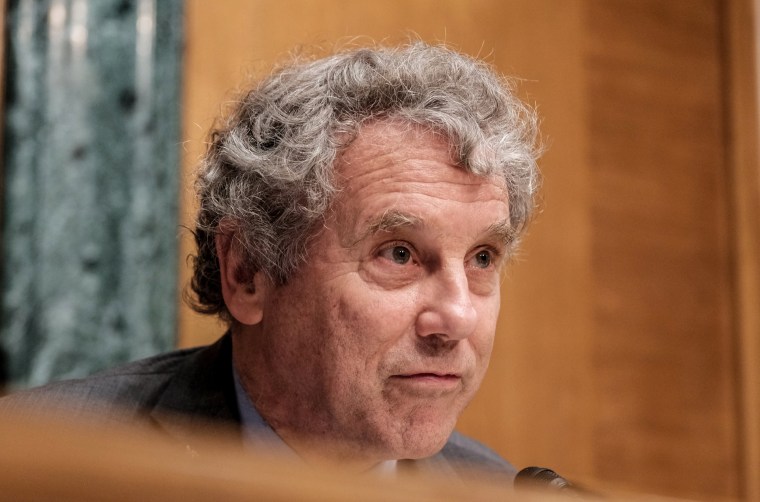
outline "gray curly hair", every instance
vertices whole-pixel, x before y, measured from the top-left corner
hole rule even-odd
[[[508,82],[482,62],[444,47],[417,42],[403,46],[354,49],[315,61],[293,63],[275,71],[242,96],[229,118],[211,131],[210,144],[195,185],[200,202],[195,231],[197,250],[191,287],[197,297],[190,300],[195,310],[230,319],[221,292],[220,273],[215,241],[221,225],[234,228],[233,244],[240,249],[244,268],[237,274],[250,279],[255,271],[262,271],[276,284],[284,284],[304,259],[307,241],[323,218],[336,192],[333,165],[338,154],[350,144],[366,121],[388,118],[424,127],[446,137],[460,166],[478,175],[503,177],[507,188],[511,227],[517,239],[532,215],[539,178],[537,167],[537,120],[534,112],[515,97]]]

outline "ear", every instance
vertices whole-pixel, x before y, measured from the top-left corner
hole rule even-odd
[[[219,263],[221,287],[225,304],[232,317],[244,325],[254,325],[260,323],[263,317],[265,300],[271,288],[271,283],[263,272],[257,271],[251,274],[245,273],[247,268],[238,246],[233,242],[235,234],[231,231],[225,231],[220,228],[215,239],[216,251]]]

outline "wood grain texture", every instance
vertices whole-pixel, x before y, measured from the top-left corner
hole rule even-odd
[[[707,496],[735,496],[739,493],[736,376],[734,349],[728,198],[730,170],[725,160],[720,18],[716,1],[589,1],[588,58],[590,160],[592,172],[595,346],[594,361],[599,406],[594,439],[595,471],[601,478],[633,486],[643,484],[662,493]]]
[[[743,437],[743,478],[744,495],[747,500],[760,500],[760,364],[760,252],[760,157],[757,144],[760,137],[758,99],[760,89],[758,77],[759,35],[760,2],[756,0],[739,0],[725,3],[724,30],[728,37],[724,57],[727,63],[728,104],[730,108],[728,157],[732,166],[733,194],[733,232],[736,252],[734,260],[737,313],[738,348],[742,395],[741,417]]]

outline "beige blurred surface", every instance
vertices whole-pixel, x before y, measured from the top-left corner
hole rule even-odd
[[[372,500],[513,500],[509,488],[485,485],[468,486],[448,480],[421,477],[392,480],[367,475],[351,476],[324,468],[303,466],[278,457],[256,456],[245,452],[236,438],[223,432],[196,437],[189,445],[174,442],[158,432],[126,428],[103,428],[91,424],[0,416],[0,483],[3,500],[67,501],[158,501],[179,500],[188,501],[221,500],[333,500],[337,501]]]
[[[59,417],[57,421],[19,414],[0,416],[0,499],[15,501],[79,501],[228,501],[256,500],[343,501],[530,501],[599,500],[595,498],[569,497],[545,491],[515,492],[509,487],[480,480],[443,478],[432,473],[421,473],[382,477],[365,474],[349,474],[325,467],[304,465],[278,457],[253,454],[242,449],[239,439],[225,430],[193,437],[191,445],[175,442],[156,431],[126,427],[103,426],[90,423],[69,421]],[[603,493],[608,500],[666,502],[674,499]]]

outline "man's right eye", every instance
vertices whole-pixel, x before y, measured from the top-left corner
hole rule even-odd
[[[392,250],[392,257],[393,261],[399,264],[406,264],[409,260],[411,256],[409,249],[403,246],[395,246]]]
[[[407,247],[402,245],[396,245],[387,248],[381,251],[380,256],[381,256],[397,264],[401,265],[405,265],[411,260],[412,254],[411,250]]]

